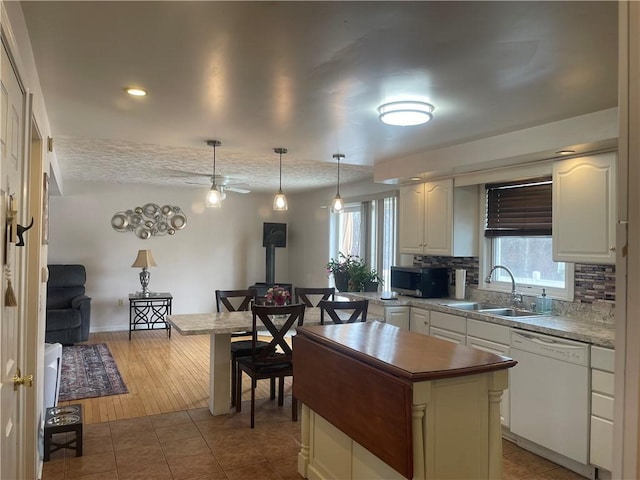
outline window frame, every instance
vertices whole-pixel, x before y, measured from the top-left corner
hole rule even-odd
[[[330,230],[330,245],[329,250],[330,258],[338,258],[339,250],[339,216],[350,210],[355,211],[359,206],[361,216],[360,235],[361,242],[359,255],[370,267],[376,269],[384,281],[383,288],[388,290],[390,283],[390,266],[388,275],[384,275],[384,240],[385,236],[384,219],[384,203],[387,198],[395,198],[394,225],[390,227],[392,232],[394,250],[391,265],[397,265],[399,260],[398,234],[399,206],[399,190],[391,190],[368,196],[352,198],[345,200],[345,207],[342,213],[329,212]],[[377,237],[372,243],[370,233]]]
[[[486,220],[487,197],[486,192],[486,184],[481,184],[479,190],[479,213],[480,217],[479,226],[479,271],[480,275],[478,288],[485,291],[504,293],[510,293],[512,288],[511,282],[506,282],[495,280],[488,284],[485,280],[491,269],[494,265],[493,238],[484,236]],[[540,294],[542,288],[545,288],[547,296],[557,300],[573,301],[574,297],[574,274],[575,268],[573,263],[565,262],[565,289],[560,289],[556,287],[542,285],[524,284],[516,282],[516,290],[523,295],[535,297]]]

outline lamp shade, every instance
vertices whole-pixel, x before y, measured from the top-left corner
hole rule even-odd
[[[131,267],[145,268],[152,267],[158,266],[157,265],[152,255],[151,250],[139,250],[137,257]]]

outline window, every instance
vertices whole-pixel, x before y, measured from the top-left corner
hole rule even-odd
[[[573,273],[572,266],[561,262],[552,262],[552,186],[551,177],[543,177],[525,181],[486,185],[486,217],[484,233],[487,245],[485,249],[489,259],[485,264],[485,275],[489,273],[491,266],[500,265],[508,267],[514,275],[518,290],[529,295],[538,295],[543,287],[547,290],[548,294],[557,298],[569,299],[573,292]],[[485,284],[486,289],[511,290],[511,279],[505,270],[499,269],[493,273],[491,284]]]
[[[379,197],[361,201],[347,203],[343,212],[339,214],[331,214],[332,237],[330,253],[332,258],[338,258],[338,252],[360,256],[372,268],[376,269],[386,286],[390,286],[390,266],[397,264],[397,193],[386,192],[384,197]]]

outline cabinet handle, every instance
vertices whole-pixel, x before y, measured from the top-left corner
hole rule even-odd
[[[616,249],[616,247],[614,246],[612,247],[610,247],[609,250],[610,251],[614,252]]]

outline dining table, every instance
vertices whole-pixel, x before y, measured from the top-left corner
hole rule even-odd
[[[167,316],[167,321],[180,335],[210,335],[209,410],[212,415],[223,415],[229,413],[231,402],[231,373],[230,366],[231,356],[230,349],[232,332],[252,330],[252,311],[233,311],[229,312],[197,313],[193,314],[172,314]],[[306,307],[304,315],[304,325],[320,325],[320,308],[314,307]],[[273,323],[278,324],[277,318]],[[269,334],[265,329],[265,334]]]

